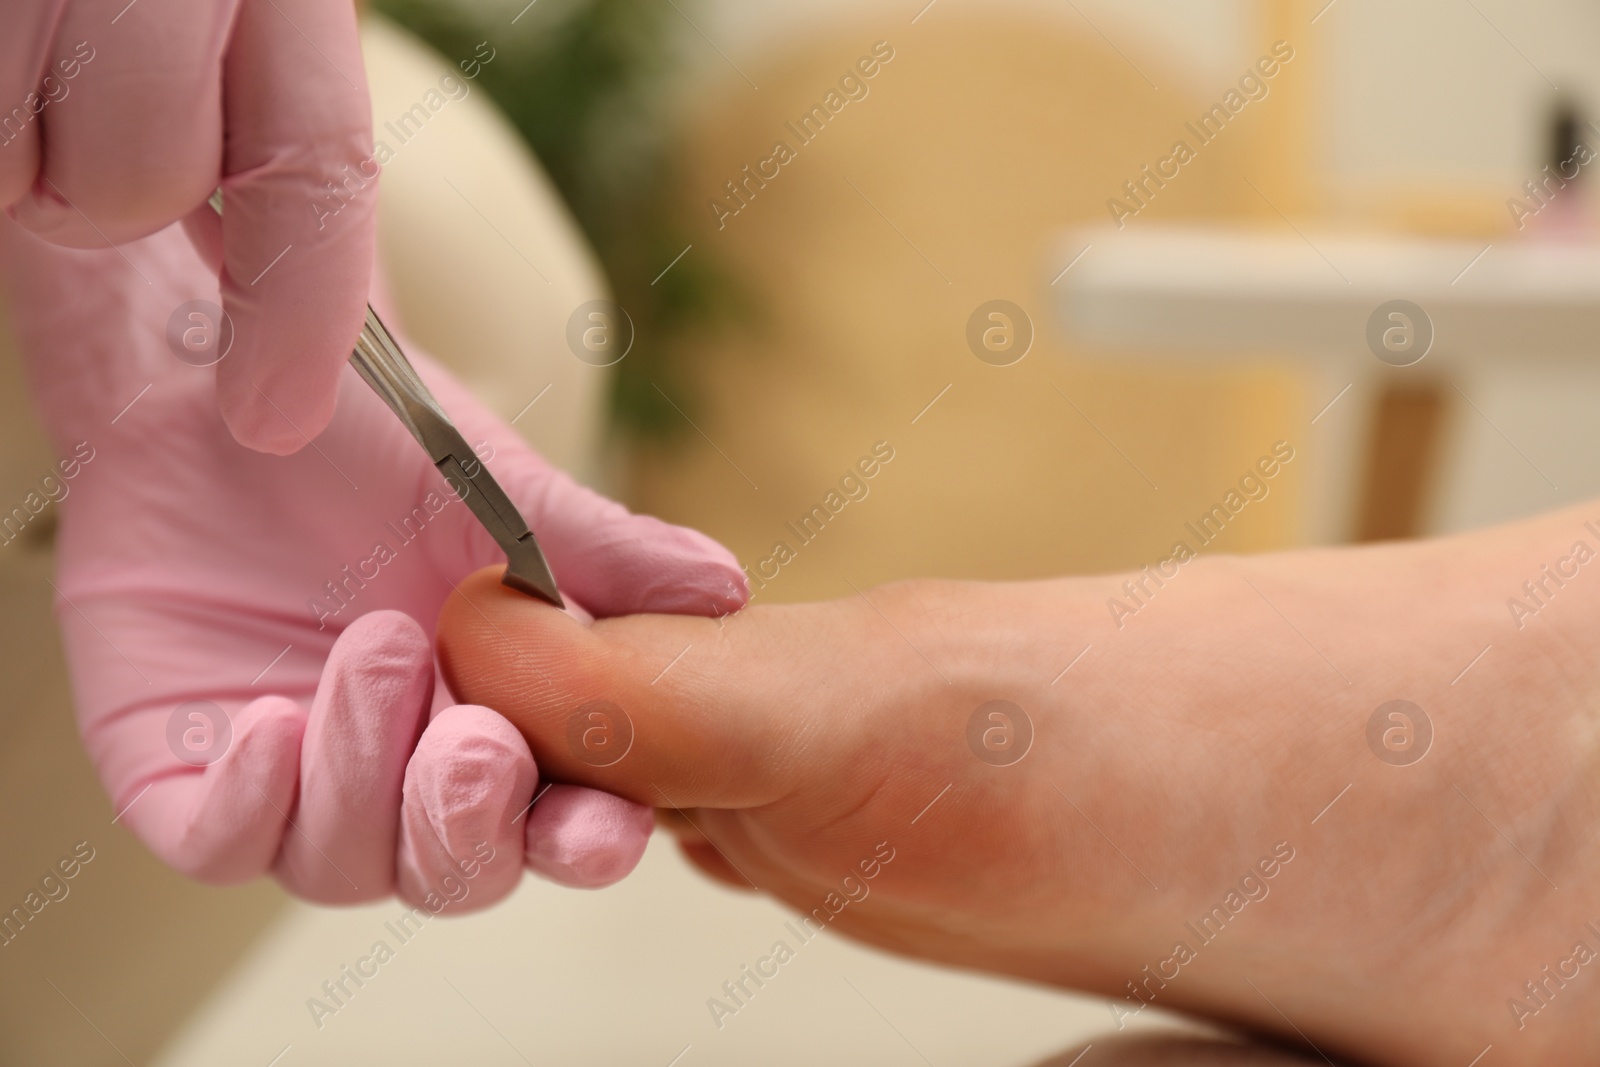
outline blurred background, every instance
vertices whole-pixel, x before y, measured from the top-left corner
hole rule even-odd
[[[1434,534],[1510,519],[1598,493],[1600,265],[1590,166],[1600,142],[1600,7],[1578,0],[983,0],[383,0],[365,15],[377,139],[389,143],[379,214],[384,256],[408,330],[554,460],[638,509],[704,529],[740,555],[761,601],[806,601],[913,574],[999,579],[1132,568],[1157,561],[1282,441],[1296,457],[1204,549],[1228,552]],[[1112,1027],[1105,1003],[897,962],[823,936],[738,1016],[717,1027],[704,1002],[783,934],[779,908],[698,881],[660,839],[628,883],[596,895],[531,883],[489,914],[433,923],[334,1017],[315,1022],[305,1002],[381,937],[399,904],[320,910],[289,901],[271,884],[211,891],[166,872],[120,827],[78,747],[50,611],[50,531],[39,522],[0,555],[6,710],[0,714],[0,902],[14,902],[78,840],[97,850],[70,893],[0,952],[0,1064],[641,1063],[1029,1063]],[[49,462],[9,356],[0,361],[0,491],[22,496]],[[803,545],[790,529],[879,441],[895,451],[869,488]],[[426,95],[476,61],[465,95]]]

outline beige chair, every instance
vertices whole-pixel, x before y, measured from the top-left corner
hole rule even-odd
[[[1187,520],[1206,511],[1277,439],[1298,440],[1298,377],[1245,354],[1218,368],[1157,360],[1089,359],[1058,331],[1050,287],[1073,284],[1057,238],[1070,225],[1111,222],[1106,204],[1228,86],[1191,87],[1124,33],[1121,56],[1076,17],[940,7],[914,25],[873,20],[786,42],[765,66],[744,65],[760,92],[731,77],[696,115],[681,194],[684,216],[697,220],[692,254],[713,257],[747,286],[764,317],[744,332],[708,333],[689,342],[700,417],[677,447],[641,456],[632,495],[646,509],[707,528],[753,565],[785,541],[796,555],[757,595],[780,601],[852,594],[852,586],[923,574],[1002,579],[1133,566],[1163,558]],[[1273,107],[1291,104],[1304,70],[1289,64],[1273,82],[1274,95],[1205,148],[1128,226],[1180,219],[1281,221],[1243,176],[1294,211],[1306,198],[1268,149],[1286,135]],[[799,143],[790,128],[885,34],[895,58],[763,187],[746,184],[747,206],[728,218],[708,204],[770,155],[775,137]],[[970,352],[965,334],[975,308],[998,297],[1022,306],[1037,333],[1030,353],[1012,367],[989,366]],[[846,507],[818,538],[802,546],[789,530],[878,439],[896,450],[865,501]],[[1298,474],[1291,467],[1273,487],[1275,496],[1223,535],[1218,551],[1260,551],[1296,541]]]

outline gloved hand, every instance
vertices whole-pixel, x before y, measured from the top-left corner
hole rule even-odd
[[[239,441],[267,452],[292,453],[331,419],[341,370],[361,327],[373,259],[377,165],[372,161],[371,111],[351,0],[6,0],[0,7],[0,206],[25,227],[55,244],[98,249],[143,237],[187,215],[194,225],[215,227],[205,200],[220,183],[227,191],[221,302],[239,331],[236,345],[216,376],[221,413]]]
[[[12,319],[42,417],[62,457],[57,603],[85,745],[123,822],[173,867],[204,881],[233,884],[271,870],[290,891],[324,903],[367,900],[393,893],[419,903],[464,861],[474,864],[464,908],[491,904],[518,883],[524,850],[531,867],[568,884],[598,885],[620,878],[638,861],[651,826],[650,809],[592,790],[555,785],[537,799],[537,768],[521,735],[498,715],[482,707],[450,706],[437,686],[431,636],[436,614],[457,580],[503,557],[387,407],[350,370],[331,425],[310,446],[288,457],[264,456],[234,442],[216,411],[214,370],[187,365],[169,352],[167,323],[173,309],[193,299],[214,299],[216,282],[180,226],[112,250],[62,250],[0,221]],[[565,595],[598,616],[640,612],[719,614],[740,607],[747,593],[732,556],[702,535],[627,512],[549,467],[454,381],[413,349],[415,366],[536,531]]]

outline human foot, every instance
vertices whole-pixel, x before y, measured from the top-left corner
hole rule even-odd
[[[1317,1067],[1328,1061],[1292,1053],[1279,1047],[1217,1038],[1157,1032],[1151,1033],[1096,1037],[1093,1041],[1073,1047],[1035,1067],[1075,1067],[1092,1062],[1094,1067]],[[1097,1049],[1093,1061],[1083,1060],[1091,1049]]]
[[[607,620],[589,628],[505,591],[483,572],[447,605],[440,631],[442,662],[456,695],[506,713],[553,775],[682,812],[690,855],[717,876],[748,881],[845,934],[906,954],[1105,994],[1118,1021],[1151,1001],[1375,1063],[1463,1067],[1490,1046],[1496,1063],[1574,1063],[1600,1060],[1600,906],[1589,889],[1599,868],[1600,582],[1581,572],[1539,597],[1536,618],[1507,605],[1580,539],[1594,547],[1594,507],[1444,541],[1196,561],[1140,596],[1146,607],[1118,627],[1107,605],[1124,575],[1001,585],[914,581],[834,603],[751,609],[722,621],[654,616]],[[1431,751],[1405,747],[1407,720],[1389,718],[1396,698],[1415,702],[1432,722]],[[1008,724],[979,708],[998,699],[1021,707]]]

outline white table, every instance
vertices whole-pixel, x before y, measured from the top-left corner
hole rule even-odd
[[[1461,407],[1475,369],[1487,362],[1589,360],[1600,350],[1600,245],[1548,241],[1480,242],[1299,232],[1281,224],[1274,230],[1166,227],[1130,224],[1125,230],[1089,229],[1065,235],[1058,262],[1068,262],[1090,244],[1090,251],[1053,285],[1070,333],[1091,345],[1219,359],[1285,354],[1309,358],[1315,386],[1307,415],[1313,481],[1308,526],[1313,541],[1346,540],[1353,506],[1360,500],[1372,403],[1381,390],[1400,384],[1432,381]],[[1400,298],[1422,307],[1433,328],[1432,348],[1420,362],[1402,368],[1382,363],[1368,346],[1368,320],[1381,305]]]

